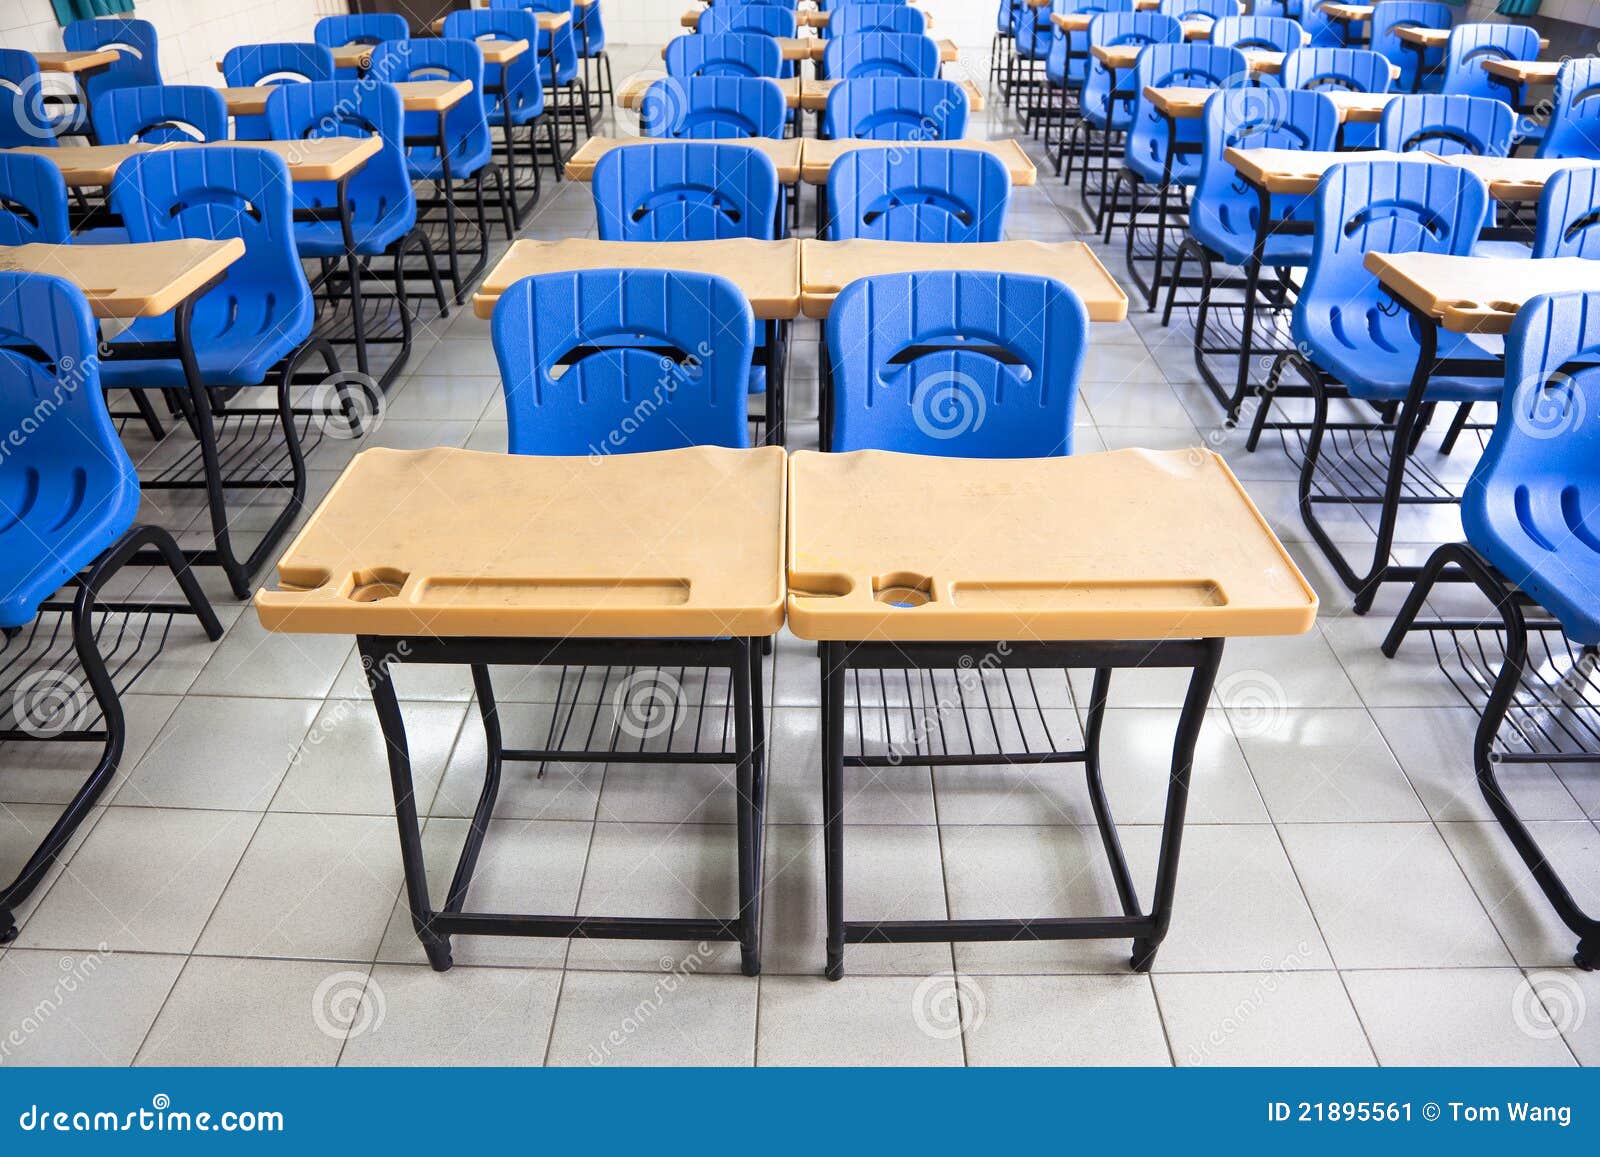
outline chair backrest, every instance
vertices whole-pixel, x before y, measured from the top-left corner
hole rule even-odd
[[[985,272],[931,271],[868,277],[849,283],[834,301],[826,326],[835,400],[830,444],[835,451],[878,449],[952,457],[1045,457],[1071,454],[1078,382],[1088,322],[1082,301],[1064,283],[1048,278]]]
[[[574,5],[573,30],[578,50],[581,55],[593,56],[604,50],[606,42],[602,5],[597,2],[584,5]]]
[[[1483,180],[1468,170],[1434,161],[1390,161],[1348,162],[1327,170],[1315,193],[1315,228],[1311,260],[1293,316],[1292,331],[1295,342],[1316,362],[1320,351],[1341,348],[1357,351],[1380,350],[1386,358],[1414,361],[1418,346],[1409,314],[1398,308],[1363,262],[1368,252],[1468,255],[1478,240],[1491,204]],[[1353,396],[1364,396],[1360,382],[1346,381]]]
[[[492,319],[492,336],[505,391],[509,452],[524,454],[585,455],[655,451],[697,445],[748,446],[747,397],[754,344],[754,320],[749,303],[737,285],[716,275],[643,269],[565,272],[524,279],[501,295]]]
[[[228,110],[220,93],[214,87],[164,85],[114,89],[102,95],[94,106],[93,119],[100,144],[115,144],[139,142],[156,144],[189,141],[224,141],[228,139]]]
[[[408,39],[412,34],[405,17],[396,13],[369,13],[365,14],[345,14],[325,16],[318,20],[313,31],[313,41],[331,50],[351,44],[374,44],[393,39]]]
[[[871,3],[853,3],[842,6],[829,15],[829,23],[822,28],[823,35],[829,37],[857,34],[872,31],[922,35],[927,32],[927,20],[923,12],[907,4]]]
[[[601,156],[593,174],[592,187],[601,240],[630,241],[697,241],[737,238],[773,239],[777,234],[780,189],[776,167],[765,154],[744,146],[695,141],[660,143],[647,148],[612,149]]]
[[[1178,18],[1155,12],[1115,12],[1096,16],[1089,25],[1089,46],[1147,45],[1157,43],[1179,43],[1183,41],[1183,28]],[[1111,89],[1111,74],[1100,60],[1091,58],[1081,98],[1084,117],[1099,127],[1109,123],[1120,129],[1131,123],[1132,103],[1134,95],[1132,70],[1123,70],[1115,101]]]
[[[1515,24],[1475,23],[1458,25],[1452,29],[1446,51],[1445,70],[1441,93],[1502,99],[1507,89],[1496,84],[1481,66],[1481,61],[1497,59],[1536,60],[1541,52],[1539,33],[1531,26]]]
[[[1276,11],[1278,4],[1265,4],[1258,6],[1262,15],[1285,15],[1298,20],[1310,38],[1309,47],[1346,47],[1345,28],[1322,11],[1323,0],[1288,0],[1281,4],[1282,12]]]
[[[1591,57],[1565,61],[1559,69],[1554,90],[1554,104],[1538,155],[1542,157],[1591,159],[1600,160],[1600,59]]]
[[[854,149],[842,155],[829,169],[828,202],[832,216],[823,235],[831,240],[866,239],[930,242],[977,242],[1002,240],[1012,186],[1005,164],[991,154],[977,150],[929,147],[913,149],[887,147]]]
[[[21,146],[55,146],[57,141],[52,114],[45,104],[46,91],[36,57],[25,50],[0,48],[0,149]]]
[[[567,13],[571,18],[567,23],[553,30],[539,32],[537,40],[532,42],[536,47],[536,68],[546,85],[567,85],[576,79],[578,64],[575,5],[572,0],[490,0],[488,7],[493,10],[521,10],[529,12]]]
[[[1538,205],[1538,221],[1533,249],[1533,257],[1580,257],[1600,260],[1600,168],[1576,168],[1557,171],[1545,184]]]
[[[1600,604],[1594,596],[1600,580],[1600,489],[1596,475],[1600,454],[1595,414],[1600,411],[1600,294],[1575,292],[1535,297],[1521,307],[1505,340],[1505,379],[1495,428],[1462,496],[1460,515],[1468,542],[1503,575],[1555,616],[1571,641],[1587,647],[1600,642]]]
[[[374,47],[367,80],[374,82],[401,83],[405,81],[449,79],[470,81],[477,92],[483,92],[484,68],[482,50],[471,40],[419,38],[401,41],[388,41]],[[445,114],[445,129],[453,165],[453,176],[458,179],[470,176],[490,160],[492,146],[483,102],[463,99]],[[433,138],[438,132],[438,117],[433,112],[406,112],[406,138]],[[426,159],[437,155],[437,146],[431,145],[408,150],[408,157]]]
[[[1020,11],[1014,25],[1014,52],[1021,59],[1032,61],[1042,60],[1048,56],[1054,39],[1055,27],[1051,19],[1051,10],[1048,5],[1039,7],[1028,5]]]
[[[1324,91],[1344,91],[1382,94],[1390,90],[1392,72],[1389,61],[1379,53],[1366,49],[1344,48],[1304,47],[1290,54],[1284,59],[1280,80],[1284,88]]]
[[[737,4],[729,3],[715,6],[702,12],[697,28],[698,35],[717,35],[729,33],[749,33],[774,37],[790,38],[797,36],[797,21],[794,11],[779,5],[767,4]]]
[[[1443,155],[1467,153],[1482,156],[1506,156],[1510,150],[1516,117],[1503,101],[1486,98],[1429,94],[1395,96],[1385,107],[1379,127],[1379,144],[1382,149],[1398,152],[1422,151]]]
[[[644,135],[659,138],[708,140],[757,137],[782,138],[788,111],[781,86],[769,79],[720,76],[682,78],[663,78],[652,83],[641,106],[641,130]]]
[[[83,293],[73,284],[54,276],[0,272],[0,428],[29,432],[20,442],[9,441],[0,460],[0,548],[15,565],[20,558],[23,582],[0,593],[0,628],[12,629],[32,621],[40,603],[111,545],[132,525],[139,505],[139,482],[107,410],[98,372],[98,328]]]
[[[1024,4],[1024,0],[1000,0],[997,11],[996,22],[996,31],[1001,35],[1014,35],[1014,29],[1016,21]]]
[[[330,81],[334,79],[335,66],[331,52],[323,45],[302,43],[271,43],[237,46],[228,50],[223,59],[223,73],[228,85],[234,87],[315,81]]]
[[[268,97],[266,115],[272,138],[290,140],[336,136],[364,137],[375,135],[381,139],[383,149],[349,178],[346,188],[353,234],[359,247],[369,237],[389,237],[407,232],[416,221],[415,197],[404,154],[404,110],[402,96],[391,84],[366,81],[336,81],[280,86]],[[333,182],[296,182],[292,188],[297,206],[308,208],[336,207],[339,203],[339,186]]]
[[[0,152],[0,247],[36,243],[64,244],[70,240],[67,191],[59,166],[43,156]]]
[[[1047,78],[1054,84],[1077,88],[1082,86],[1087,77],[1090,65],[1088,31],[1067,32],[1051,22],[1052,38],[1046,61]],[[1135,10],[1133,0],[1052,0],[1050,13],[1066,15],[1079,14],[1131,13]]]
[[[1213,45],[1293,54],[1303,46],[1303,30],[1298,21],[1281,17],[1253,16],[1230,16],[1216,19],[1212,25],[1210,41]]]
[[[1190,203],[1190,228],[1197,241],[1231,259],[1241,261],[1250,253],[1255,237],[1260,204],[1256,193],[1240,180],[1237,171],[1225,158],[1227,149],[1278,148],[1328,152],[1336,147],[1339,126],[1338,111],[1329,97],[1317,91],[1270,88],[1229,88],[1209,97],[1203,118],[1200,170]],[[1307,198],[1300,196],[1274,196],[1272,212],[1275,219],[1304,218]]]
[[[245,254],[230,267],[206,299],[229,303],[227,313],[248,313],[278,338],[303,340],[310,332],[311,295],[293,238],[293,193],[286,162],[278,155],[258,148],[213,146],[203,148],[179,149],[136,154],[117,167],[111,190],[112,209],[120,215],[132,241],[145,242],[193,238],[220,240],[238,237],[245,242]]]
[[[1370,47],[1402,70],[1395,83],[1399,91],[1413,90],[1419,56],[1417,51],[1398,38],[1397,30],[1404,27],[1417,27],[1447,29],[1453,27],[1456,9],[1441,0],[1379,0],[1369,23]],[[1421,58],[1428,69],[1436,69],[1444,59],[1445,49],[1424,49]]]
[[[159,38],[153,24],[141,19],[104,18],[74,21],[63,29],[63,42],[69,51],[90,51],[108,48],[116,49],[119,57],[114,63],[85,75],[82,84],[91,106],[104,92],[120,87],[158,85],[162,83],[159,61]]]
[[[1158,11],[1162,14],[1170,16],[1180,21],[1197,18],[1215,20],[1241,16],[1243,9],[1242,4],[1237,0],[1161,0]]]
[[[1247,59],[1238,48],[1201,43],[1167,43],[1151,45],[1140,54],[1136,70],[1132,119],[1125,143],[1125,157],[1146,179],[1159,179],[1165,171],[1169,148],[1174,141],[1183,147],[1201,139],[1203,126],[1193,119],[1174,119],[1170,133],[1167,118],[1158,113],[1142,95],[1147,87],[1185,86],[1203,88],[1243,87],[1250,83]]]
[[[865,32],[847,36],[836,36],[829,40],[824,59],[828,77],[839,79],[858,79],[878,77],[936,78],[941,74],[938,43],[928,36],[880,32]]]
[[[541,114],[544,107],[544,91],[537,64],[537,55],[531,50],[539,42],[540,32],[536,15],[530,9],[460,9],[446,15],[443,33],[445,37],[472,41],[491,40],[526,40],[531,49],[504,65],[484,62],[484,82],[479,91],[487,114],[495,114],[502,99],[513,113],[524,119]],[[498,90],[503,96],[489,96],[490,88]]]
[[[828,95],[824,125],[828,137],[882,140],[958,140],[965,135],[970,104],[964,88],[952,80],[874,78],[838,81]]]
[[[740,33],[717,35],[681,35],[669,42],[665,57],[667,75],[681,79],[696,76],[731,76],[751,78],[763,77],[776,79],[785,75],[781,51],[775,39],[767,36]]]

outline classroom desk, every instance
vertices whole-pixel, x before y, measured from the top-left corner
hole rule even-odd
[[[1556,82],[1563,60],[1537,60],[1531,61],[1496,59],[1482,59],[1479,64],[1491,77],[1509,82],[1514,85],[1528,85],[1553,86]]]
[[[513,283],[529,276],[574,270],[629,268],[667,269],[720,275],[734,282],[744,293],[757,320],[758,356],[766,371],[768,384],[765,438],[768,444],[783,446],[787,418],[786,363],[788,345],[786,323],[801,315],[800,243],[795,240],[767,241],[744,238],[670,243],[605,241],[570,237],[559,241],[517,240],[484,279],[472,302],[476,315],[489,320],[500,297]]]
[[[116,62],[120,53],[114,48],[81,51],[41,52],[34,54],[40,72],[76,75],[97,70]]]
[[[1364,27],[1372,18],[1374,6],[1370,4],[1329,2],[1320,4],[1320,10],[1331,22],[1342,26],[1342,35],[1346,44],[1351,47],[1366,47],[1370,42],[1370,31]]]
[[[825,186],[832,166],[843,154],[858,148],[882,148],[900,150],[920,148],[945,148],[979,150],[992,153],[1005,163],[1015,186],[1031,186],[1037,182],[1037,168],[1016,140],[981,140],[969,139],[942,141],[882,141],[847,139],[805,139],[801,153],[800,180],[809,185]]]
[[[807,78],[800,82],[799,107],[812,111],[825,110],[829,95],[839,82],[838,78]],[[982,89],[971,78],[963,78],[957,82],[967,97],[970,112],[980,112],[986,108],[986,98]]]
[[[735,942],[747,976],[760,973],[761,873],[765,786],[761,646],[782,627],[786,461],[781,448],[742,450],[711,447],[573,457],[521,456],[442,448],[414,451],[372,449],[357,456],[279,562],[277,584],[256,596],[256,612],[269,632],[355,635],[386,744],[410,916],[433,969],[450,969],[454,934]],[[724,917],[700,912],[691,918],[466,911],[468,892],[494,808],[503,764],[554,761],[734,765],[737,792],[738,912]],[[486,741],[484,784],[449,890],[431,898],[403,712],[392,683],[395,666],[407,663],[470,667]],[[498,717],[490,664],[640,667],[619,690],[613,719],[575,751],[553,733],[540,751],[507,746]],[[710,722],[693,721],[693,752],[673,743],[680,716],[658,722],[656,690],[674,699],[672,668],[727,669],[731,692],[701,697],[718,699]],[[492,526],[469,513],[493,514]]]
[[[862,240],[832,241],[806,239],[800,242],[800,308],[806,317],[825,320],[838,293],[852,281],[868,276],[925,270],[968,270],[1025,274],[1055,278],[1067,284],[1082,299],[1091,322],[1118,322],[1127,318],[1128,298],[1114,276],[1108,272],[1092,249],[1084,241],[1044,242],[1029,240],[955,244]]]
[[[1473,171],[1486,182],[1491,197],[1500,203],[1537,202],[1542,194],[1545,183],[1556,173],[1566,169],[1593,168],[1600,163],[1593,160],[1526,157],[1498,157],[1462,155],[1438,156],[1437,161]]]
[[[1364,259],[1365,268],[1376,276],[1395,298],[1434,325],[1456,333],[1506,334],[1520,309],[1529,299],[1544,294],[1594,290],[1600,273],[1600,262],[1583,258],[1545,258],[1536,260],[1415,253],[1390,254],[1368,253]]]
[[[1207,100],[1219,90],[1211,87],[1182,86],[1146,87],[1142,93],[1157,113],[1172,120],[1196,119],[1202,116]],[[1323,92],[1336,107],[1341,123],[1375,123],[1381,120],[1384,107],[1400,93],[1366,93],[1335,90]],[[1359,159],[1353,153],[1350,159]]]
[[[821,643],[823,796],[828,978],[842,977],[846,944],[1131,938],[1133,968],[1147,971],[1170,923],[1194,752],[1226,637],[1302,634],[1315,624],[1317,597],[1220,457],[1209,451],[1124,451],[1020,460],[952,459],[871,451],[837,454],[800,451],[790,459],[787,565],[789,627],[798,637]],[[1120,910],[1112,915],[849,921],[844,910],[845,767],[1083,764]],[[1114,669],[1188,669],[1188,687],[1175,730],[1161,843],[1150,907],[1143,910],[1100,783],[1099,741]],[[996,735],[1027,724],[1018,705],[1036,670],[1094,670],[1081,750],[1027,741],[1027,750],[990,751],[990,739],[953,753],[942,731],[918,719],[957,704],[951,714],[997,717]],[[929,705],[904,709],[906,738],[900,743],[889,703]],[[927,693],[943,674],[951,690]]]
[[[401,93],[405,112],[446,112],[472,94],[473,88],[471,81],[404,81],[394,86]],[[230,116],[258,115],[265,112],[268,98],[278,86],[256,86],[226,87],[220,90]],[[237,142],[247,146],[256,142]]]
[[[777,168],[780,184],[795,186],[801,179],[803,141],[799,138],[776,139],[762,138],[737,138],[718,141],[714,143],[759,149],[771,159]],[[614,148],[627,147],[649,147],[666,142],[659,139],[635,137],[621,138],[590,137],[567,159],[564,170],[567,179],[582,182],[592,181],[594,169],[600,157]]]
[[[56,164],[69,187],[81,188],[110,186],[116,169],[129,157],[155,151],[180,148],[235,147],[257,148],[276,153],[287,161],[291,179],[296,182],[324,182],[341,180],[359,169],[382,149],[379,138],[332,137],[290,141],[208,142],[177,142],[154,145],[143,143],[78,147],[20,146],[0,151],[42,156]]]
[[[1399,26],[1392,30],[1404,48],[1416,55],[1416,67],[1414,73],[1413,92],[1421,91],[1420,86],[1425,70],[1424,65],[1426,53],[1430,50],[1445,48],[1448,44],[1451,30],[1413,26]],[[1540,38],[1540,51],[1548,50],[1549,45],[1548,38]]]
[[[1070,13],[1052,12],[1050,21],[1058,28],[1069,33],[1082,33],[1087,32],[1092,21],[1099,13],[1078,12]],[[1191,18],[1182,22],[1183,31],[1186,40],[1206,40],[1210,38],[1212,21],[1201,18]]]
[[[203,489],[206,494],[214,547],[181,552],[192,566],[219,566],[238,598],[249,596],[249,579],[277,546],[299,512],[297,501],[286,504],[250,555],[241,561],[232,545],[227,495],[236,489],[224,475],[230,463],[219,448],[213,399],[195,369],[191,319],[194,304],[217,284],[230,266],[246,254],[243,240],[232,238],[221,241],[191,239],[140,244],[102,245],[30,245],[0,248],[0,270],[51,274],[72,281],[84,291],[96,318],[126,320],[171,315],[172,338],[138,346],[101,339],[99,355],[102,361],[176,359],[186,367],[186,390],[171,392],[197,442],[203,478],[191,480],[167,476],[142,480],[148,492]],[[252,407],[230,401],[224,417],[277,421],[278,407]],[[162,428],[143,390],[134,393],[141,417],[156,435]]]

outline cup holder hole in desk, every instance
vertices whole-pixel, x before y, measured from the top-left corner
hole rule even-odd
[[[1218,607],[1228,605],[1226,595],[1216,582],[1200,579],[1187,581],[1167,581],[995,582],[991,583],[959,582],[951,586],[950,597],[953,606],[976,610],[1013,610],[1028,611],[1069,610],[1077,607],[1112,608],[1132,610]]]
[[[876,577],[873,582],[874,599],[880,603],[900,609],[914,609],[934,601],[931,577],[911,573],[901,572]]]
[[[423,580],[417,600],[458,606],[496,606],[510,604],[521,606],[560,607],[628,608],[678,606],[689,602],[692,585],[688,579],[606,578],[441,578]]]
[[[351,585],[346,597],[351,601],[367,604],[384,601],[398,596],[409,578],[409,573],[392,568],[375,568],[354,572],[351,577]]]

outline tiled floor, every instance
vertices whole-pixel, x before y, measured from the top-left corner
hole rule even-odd
[[[1276,444],[1247,456],[1192,371],[1187,329],[1166,330],[1137,308],[1129,323],[1094,326],[1084,373],[1078,449],[1213,445],[1225,453],[1321,592],[1325,614],[1311,636],[1231,645],[1201,745],[1173,929],[1149,977],[1129,973],[1124,943],[854,947],[844,982],[824,982],[815,653],[787,636],[775,648],[764,976],[744,979],[731,949],[690,945],[457,938],[453,972],[428,970],[405,911],[382,744],[349,639],[271,637],[210,577],[229,635],[210,648],[183,624],[127,705],[133,731],[121,777],[59,868],[24,909],[20,939],[0,956],[0,1063],[587,1064],[1564,1064],[1600,1062],[1600,979],[1570,969],[1572,945],[1487,813],[1469,772],[1473,721],[1421,643],[1389,662],[1376,649],[1398,595],[1359,620],[1308,539],[1293,502],[1295,473]],[[1084,796],[1072,774],[910,769],[850,780],[849,909],[857,918],[1079,913],[1115,905]],[[732,788],[722,771],[586,766],[508,769],[472,898],[484,910],[688,914],[732,910]],[[504,448],[504,417],[485,323],[460,310],[427,332],[370,443]],[[429,858],[444,884],[477,793],[483,743],[460,672],[401,672]],[[1109,792],[1137,878],[1150,880],[1178,685],[1155,675],[1115,683],[1107,736]],[[1535,767],[1517,774],[1517,798],[1591,910],[1600,906],[1600,788],[1581,771]],[[0,751],[0,869],[54,818],[87,749],[12,745]],[[1014,199],[1012,236],[1067,240],[1085,236],[1080,201],[1046,170]],[[497,672],[510,739],[548,724],[554,680]],[[586,185],[551,186],[525,236],[595,235]],[[815,443],[815,325],[802,322],[792,412],[795,445]],[[313,499],[323,494],[354,447],[329,441],[312,457]],[[994,111],[974,116],[974,135],[1013,136],[1017,123]],[[148,512],[167,524],[200,511],[163,497]],[[1077,710],[1065,696],[1052,725],[1076,730]],[[651,54],[617,50],[619,78]]]

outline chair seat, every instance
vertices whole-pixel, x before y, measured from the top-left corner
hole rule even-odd
[[[345,255],[342,229],[338,221],[310,221],[295,223],[294,233],[297,250],[302,258],[339,258]],[[381,255],[410,231],[412,223],[401,217],[391,216],[379,222],[352,222],[357,253],[368,256]]]
[[[452,179],[463,179],[474,175],[491,161],[491,146],[486,136],[482,143],[469,149],[462,147],[453,148],[450,155]],[[407,151],[406,158],[408,172],[414,180],[437,180],[443,177],[443,155],[434,149],[413,149]]]
[[[510,120],[513,127],[523,127],[539,118],[545,112],[542,100],[537,104],[529,103],[510,109]],[[491,126],[504,128],[507,119],[502,102],[496,101],[487,113],[487,121]]]
[[[1132,152],[1125,158],[1125,164],[1144,181],[1159,184],[1163,179],[1165,167],[1163,162],[1142,152]],[[1201,158],[1198,153],[1174,156],[1171,171],[1171,179],[1176,184],[1192,186],[1198,182]]]
[[[314,318],[310,297],[303,300],[289,323],[274,314],[248,309],[233,311],[227,296],[214,291],[196,308],[190,330],[202,381],[206,386],[243,387],[264,384],[269,371],[310,336]],[[104,388],[159,388],[182,387],[187,384],[181,363],[175,358],[154,360],[104,360],[101,365],[101,378]],[[171,314],[138,320],[112,341],[112,347],[136,341],[172,341],[173,322]]]
[[[124,228],[103,227],[83,231],[73,234],[71,243],[87,245],[117,245],[130,243],[131,239],[129,233]]]
[[[1550,543],[1534,538],[1525,524],[1513,519],[1496,519],[1490,526],[1472,517],[1473,511],[1462,510],[1472,546],[1501,574],[1517,577],[1516,585],[1555,617],[1570,640],[1582,646],[1600,645],[1600,607],[1593,594],[1600,589],[1600,555],[1577,535],[1567,535]]]
[[[1395,343],[1403,348],[1388,349],[1370,338],[1370,328],[1356,319],[1363,336],[1357,345],[1335,340],[1305,342],[1312,361],[1345,385],[1353,396],[1365,400],[1402,401],[1409,391],[1417,350],[1414,342]],[[1473,358],[1494,360],[1490,375],[1482,378],[1433,377],[1425,395],[1429,401],[1473,402],[1498,400],[1503,388],[1503,371],[1498,363],[1498,339],[1493,346],[1470,335],[1456,334],[1440,329],[1437,357],[1441,359]],[[1302,340],[1297,324],[1296,339]]]
[[[119,539],[133,523],[141,500],[137,483],[119,477],[108,463],[85,463],[87,470],[102,472],[107,476],[85,487],[74,484],[72,472],[38,473],[41,489],[33,497],[25,515],[0,532],[0,629],[25,626],[35,618],[39,605]],[[86,508],[81,501],[84,492],[102,496],[109,487],[116,500]]]
[[[1264,253],[1265,264],[1269,267],[1291,268],[1309,266],[1314,238],[1307,234],[1273,234],[1268,237]],[[1229,265],[1244,265],[1252,255],[1253,239],[1229,234],[1225,236],[1208,236],[1201,239],[1206,248]]]

